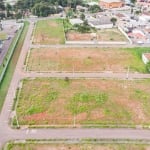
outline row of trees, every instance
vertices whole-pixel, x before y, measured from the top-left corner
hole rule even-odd
[[[0,0],[0,18],[9,17],[20,18],[24,16],[27,12],[32,12],[34,15],[46,17],[47,16],[50,14],[52,14],[59,13],[61,10],[61,6],[64,7],[69,7],[75,10],[77,5],[82,5],[82,0],[18,0],[16,4],[13,6],[12,6],[8,4],[5,7],[3,0]]]
[[[76,8],[77,5],[81,5],[82,4],[82,0],[18,0],[15,6],[15,8],[16,10],[24,12],[29,11],[33,13],[34,15],[46,17],[47,16],[50,14],[52,14],[59,13],[61,10],[60,6],[65,7],[69,7],[73,9],[77,9]]]
[[[12,6],[9,4],[7,4],[5,5],[3,0],[0,0],[0,19],[6,18],[12,16],[12,12],[11,14],[12,10]]]
[[[47,5],[47,3],[39,3],[35,4],[35,5],[32,9],[32,13],[37,16],[47,17],[49,14],[53,14],[60,13],[62,10],[59,6]]]

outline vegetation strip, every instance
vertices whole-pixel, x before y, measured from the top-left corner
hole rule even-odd
[[[25,25],[23,30],[21,36],[18,41],[11,59],[6,70],[5,75],[0,85],[0,98],[1,96],[0,103],[0,109],[1,111],[5,98],[5,97],[7,93],[7,91],[9,87],[13,74],[18,60],[21,50],[26,34],[28,29],[29,23],[27,22],[25,22]]]
[[[22,141],[12,141],[6,144],[4,148],[4,150],[16,150],[33,149],[35,150],[42,149],[40,150],[44,149],[55,150],[60,149],[71,150],[69,149],[76,150],[84,150],[82,149],[91,150],[100,150],[98,149],[105,150],[127,150],[135,149],[138,150],[147,150],[149,147],[150,141],[144,140],[131,140],[125,139],[121,140],[117,139],[112,139],[108,140],[102,139],[64,139],[56,139],[46,140],[43,139],[39,140],[29,140],[21,142]]]

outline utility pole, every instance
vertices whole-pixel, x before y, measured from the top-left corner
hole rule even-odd
[[[73,127],[77,126],[76,125],[76,117],[74,113],[74,116]]]
[[[129,74],[130,66],[128,66],[126,77],[127,80],[129,78]]]

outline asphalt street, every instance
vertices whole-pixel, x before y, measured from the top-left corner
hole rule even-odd
[[[7,41],[6,39],[3,45],[1,50],[0,48],[0,66],[2,64],[5,57],[10,46],[13,39],[11,36]]]

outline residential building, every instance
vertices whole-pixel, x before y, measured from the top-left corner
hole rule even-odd
[[[91,26],[96,28],[97,29],[112,28],[113,27],[113,23],[111,21],[110,17],[106,16],[100,16],[102,17],[92,19],[88,19],[88,24]]]
[[[124,3],[120,0],[102,0],[99,2],[100,6],[101,7],[105,9],[118,8],[125,6],[124,5]]]
[[[78,18],[73,18],[75,19],[71,19],[69,20],[72,25],[78,24],[82,24],[84,22],[82,20]]]

